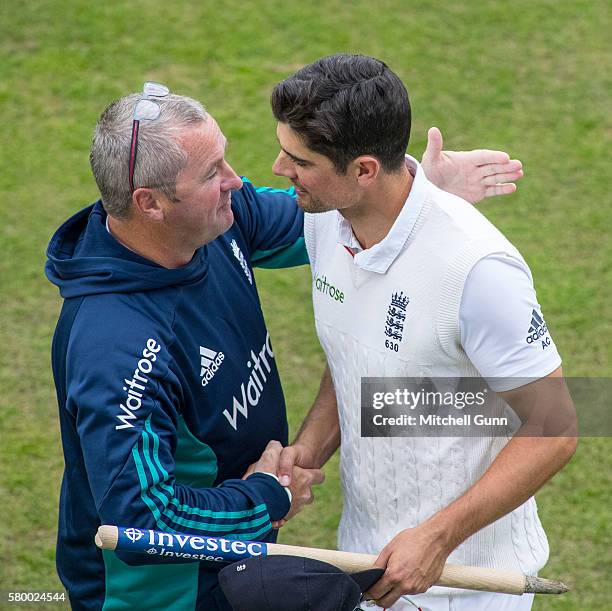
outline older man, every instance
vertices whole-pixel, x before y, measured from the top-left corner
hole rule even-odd
[[[273,170],[292,181],[306,215],[305,234],[313,276],[313,302],[317,332],[330,364],[319,395],[293,446],[282,451],[280,483],[290,482],[291,466],[321,467],[340,444],[344,501],[339,537],[339,548],[379,554],[378,564],[388,570],[368,594],[388,608],[404,593],[423,593],[437,580],[446,561],[536,573],[547,562],[548,546],[532,495],[570,459],[575,447],[575,437],[522,437],[540,411],[554,407],[555,418],[571,425],[573,408],[564,385],[555,382],[561,375],[561,360],[543,318],[529,268],[515,247],[470,204],[435,187],[416,160],[406,155],[411,118],[407,91],[399,78],[380,60],[362,56],[338,55],[320,59],[279,84],[271,94],[281,150]],[[518,437],[462,436],[381,438],[367,437],[361,427],[360,377],[468,378],[483,376],[526,422]],[[532,598],[434,589],[416,601],[426,609],[529,609]]]
[[[52,356],[66,466],[62,485],[57,556],[58,571],[75,609],[229,609],[217,586],[217,569],[206,564],[155,564],[151,558],[98,552],[92,541],[98,524],[108,523],[242,539],[271,540],[273,522],[290,516],[312,499],[310,487],[323,480],[320,470],[295,468],[289,495],[275,477],[281,446],[288,441],[285,405],[270,338],[264,322],[252,270],[253,262],[274,266],[307,262],[303,245],[303,216],[292,193],[257,188],[240,179],[225,159],[226,140],[214,119],[193,99],[169,94],[165,87],[148,83],[143,94],[123,97],[106,108],[97,124],[91,150],[91,165],[102,199],[77,213],[60,227],[49,244],[47,274],[65,299],[54,338]],[[453,181],[458,168],[437,150],[430,166],[444,180]],[[474,164],[473,153],[458,157],[460,174]],[[241,479],[249,464],[255,463],[251,476]]]

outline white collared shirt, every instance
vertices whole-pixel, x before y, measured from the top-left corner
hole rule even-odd
[[[393,378],[474,378],[484,375],[495,390],[509,390],[525,383],[513,384],[517,377],[543,377],[558,367],[558,356],[550,338],[542,316],[537,304],[529,270],[516,248],[472,205],[437,188],[427,180],[415,159],[407,159],[414,177],[413,187],[387,236],[370,249],[361,249],[355,243],[349,226],[336,211],[305,215],[305,236],[313,278],[312,294],[316,330],[330,367],[336,395],[342,436],[341,455],[344,506],[339,528],[339,550],[376,553],[399,531],[422,523],[470,488],[508,442],[507,436],[448,437],[376,437],[362,434],[362,383],[365,378],[383,378],[393,383]],[[497,566],[534,573],[546,563],[548,548],[533,498],[467,540],[448,557],[450,562],[488,567]],[[505,410],[499,397],[492,397],[494,409]],[[500,266],[509,270],[506,277],[496,272]],[[494,384],[491,377],[502,382],[501,387]],[[349,255],[346,247],[356,247]]]
[[[535,313],[541,314],[530,270],[522,259],[501,253],[486,256],[475,265],[466,280],[460,306],[459,322],[462,346],[471,361],[486,379],[503,378],[544,377],[560,366],[561,358],[549,332],[534,342],[528,343],[526,339]],[[352,251],[354,267],[384,275],[404,249],[423,205],[427,181],[420,162],[406,154],[406,164],[414,180],[406,201],[396,220],[383,240],[368,249],[363,249],[353,233],[350,222],[337,211],[337,242]]]

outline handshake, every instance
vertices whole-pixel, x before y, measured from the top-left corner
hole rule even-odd
[[[288,446],[284,448],[278,441],[270,441],[258,461],[252,464],[244,475],[243,480],[254,473],[271,473],[277,475],[281,484],[290,490],[292,499],[289,512],[283,519],[272,523],[273,528],[277,529],[283,526],[306,505],[314,502],[314,496],[312,492],[312,486],[323,483],[325,477],[321,469],[313,468],[314,460],[302,446]]]

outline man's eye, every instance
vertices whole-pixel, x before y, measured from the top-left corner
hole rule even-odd
[[[305,167],[306,165],[306,163],[302,161],[293,159],[295,160],[292,161],[297,165],[301,167]]]
[[[217,174],[218,172],[215,170],[213,173],[207,176],[206,180],[210,180],[214,178]]]

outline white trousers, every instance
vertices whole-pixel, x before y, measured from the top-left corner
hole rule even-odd
[[[418,606],[424,611],[530,611],[533,603],[534,594],[515,595],[484,592],[473,592],[475,593],[457,595],[451,594],[447,596],[430,596],[426,594],[406,596],[413,604],[401,599],[390,609],[393,611],[416,611]],[[368,603],[362,603],[361,608],[366,611],[375,611],[383,608],[375,606],[367,606]]]

